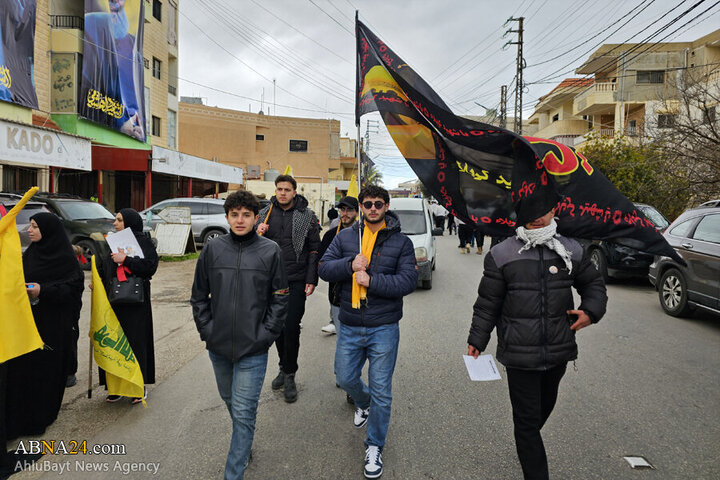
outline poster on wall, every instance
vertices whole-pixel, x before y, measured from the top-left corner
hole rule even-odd
[[[146,138],[143,49],[144,4],[143,0],[85,0],[85,15],[84,48],[79,114],[92,121],[119,131],[140,141],[145,142]]]
[[[32,108],[37,108],[38,104],[34,84],[33,72],[34,60],[34,43],[36,8],[36,0],[22,0],[6,1],[2,0],[0,4],[0,100],[13,103]]]

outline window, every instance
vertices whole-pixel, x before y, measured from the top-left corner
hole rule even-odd
[[[153,58],[153,71],[152,73],[154,78],[161,79],[161,64],[162,62],[158,59],[154,57]]]
[[[206,204],[199,202],[181,202],[179,206],[185,207],[189,207],[191,215],[201,215],[206,214]]]
[[[401,232],[407,235],[417,235],[427,233],[426,222],[426,217],[422,211],[418,210],[392,210],[396,213],[400,220]]]
[[[158,0],[153,0],[153,17],[160,21],[162,20],[162,3]]]
[[[635,120],[629,120],[628,125],[627,132],[628,136],[637,136],[637,121]]]
[[[207,213],[210,215],[225,214],[224,208],[223,204],[209,203],[205,206],[207,206]]]
[[[176,112],[172,110],[168,110],[168,148],[176,148]]]
[[[552,120],[554,122],[559,120],[559,114],[555,113],[557,114],[553,115]]]
[[[264,134],[256,134],[256,141],[264,141]]]
[[[307,152],[308,150],[308,141],[304,140],[295,140],[291,139],[290,141],[289,139],[289,151],[292,152]]]
[[[150,67],[149,59],[145,58],[143,58],[143,60],[144,68],[145,68],[149,69]]]
[[[636,84],[660,84],[664,83],[664,71],[661,70],[657,71],[637,71],[636,78]]]
[[[160,117],[152,116],[152,135],[155,136],[161,136],[161,121]]]
[[[676,115],[672,114],[659,114],[658,117],[658,128],[672,128],[675,124],[675,119]]]
[[[693,236],[694,239],[708,242],[720,244],[720,215],[707,215],[698,223]]]
[[[683,237],[688,237],[689,233],[691,229],[694,224],[694,219],[690,219],[683,222],[677,225],[671,229],[669,233],[674,236]]]

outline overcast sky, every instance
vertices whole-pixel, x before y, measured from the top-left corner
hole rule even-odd
[[[500,86],[513,84],[517,45],[502,46],[518,36],[504,31],[517,26],[516,21],[505,25],[509,17],[524,17],[524,56],[527,66],[525,71],[524,116],[529,117],[538,97],[550,91],[561,79],[576,76],[573,72],[601,43],[638,43],[676,18],[700,0],[513,0],[497,1],[403,0],[181,0],[179,24],[180,72],[179,95],[203,97],[207,105],[259,112],[264,89],[264,113],[341,120],[341,135],[355,138],[354,111],[355,46],[354,19],[356,7],[362,21],[435,89],[457,115],[482,115],[500,104]],[[657,35],[650,41],[690,41],[707,34],[720,26],[720,7],[715,0],[707,0]],[[386,188],[416,177],[398,152],[381,122],[379,128],[370,131],[370,152],[383,174]],[[364,137],[368,120],[379,120],[379,116],[371,114],[362,118],[362,133]],[[508,116],[512,116],[514,97],[508,96]]]

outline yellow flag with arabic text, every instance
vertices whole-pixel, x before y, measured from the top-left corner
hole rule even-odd
[[[359,191],[358,190],[358,183],[355,175],[353,174],[351,177],[348,188],[346,196],[356,198],[358,198]]]
[[[144,399],[144,381],[140,367],[128,340],[110,304],[103,284],[97,271],[95,256],[92,256],[92,294],[91,321],[89,335],[92,341],[95,361],[99,367],[105,370],[107,387],[109,395],[117,395],[138,398],[143,398],[143,405],[147,405]]]
[[[25,282],[20,238],[16,226],[16,217],[19,212],[33,195],[38,191],[38,187],[32,187],[15,206],[0,219],[0,363],[43,347],[43,342],[38,332],[32,313]]]
[[[291,165],[288,164],[285,169],[283,173],[283,175],[288,175],[293,176],[293,173]]]

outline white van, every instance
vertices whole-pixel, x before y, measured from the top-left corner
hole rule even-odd
[[[436,266],[436,240],[433,236],[440,236],[443,232],[441,228],[434,228],[427,201],[420,198],[390,198],[390,209],[399,217],[401,225],[401,231],[409,237],[413,243],[418,270],[418,285],[424,289],[432,289],[432,272]]]

